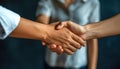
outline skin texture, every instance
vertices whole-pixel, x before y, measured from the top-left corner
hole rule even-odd
[[[97,41],[98,43],[97,39],[89,39],[88,41],[87,39],[88,49],[88,69],[96,69],[97,65],[97,61],[98,51],[98,46],[96,45],[98,45]],[[57,28],[58,29],[60,29],[64,27],[68,28],[70,30],[75,34],[76,34],[85,40],[86,40],[84,36],[83,38],[83,36],[87,29],[82,26],[80,26],[77,24],[73,22],[69,21],[65,21],[65,22],[60,23]]]
[[[59,30],[55,30],[55,26],[54,24],[52,25],[42,24],[35,22],[34,22],[30,20],[28,20],[24,18],[20,18],[20,20],[19,24],[15,30],[10,34],[10,37],[23,38],[31,39],[35,39],[43,41],[47,44],[49,45],[50,44],[56,44],[62,46],[63,50],[64,48],[65,53],[69,54],[73,54],[75,51],[81,47],[81,44],[84,44],[84,41],[80,38],[74,34],[66,28],[64,28],[58,31]]]
[[[90,24],[83,26],[81,26],[72,22],[64,22],[60,23],[57,25],[57,29],[60,29],[65,27],[72,31],[74,33],[79,34],[83,34],[81,36],[84,40],[88,40],[96,38],[100,38],[110,36],[119,35],[120,33],[120,28],[119,30],[120,24],[120,14],[117,15],[110,18],[96,23]],[[59,52],[63,53],[62,52],[62,51],[59,50]],[[53,49],[56,49],[58,48],[53,47],[55,48]],[[51,46],[50,49],[52,49],[54,48],[51,48]],[[72,27],[69,27],[70,26]],[[77,28],[79,29],[76,29]]]
[[[98,51],[97,53],[98,49],[97,50],[98,46],[97,39],[92,39],[87,41],[88,51],[88,69],[96,69],[97,63],[97,57]],[[55,22],[55,19],[51,18],[48,16],[41,14],[39,16],[38,14],[37,21],[41,23],[41,22],[45,24],[48,24],[49,22],[50,21]],[[57,51],[58,54],[62,54],[60,53],[64,52],[64,48],[63,50],[62,47],[59,45],[52,44],[52,46],[49,46],[50,49],[55,52]],[[66,13],[69,13],[68,7],[73,3],[74,3],[74,0],[65,0],[65,4],[61,3],[62,9],[66,11]],[[65,27],[68,27],[75,35],[76,34],[80,37],[82,34],[83,33],[79,34],[81,33],[78,33],[79,31],[79,27],[74,27],[74,28],[73,30],[71,29],[73,28],[69,28],[72,26],[69,25]],[[75,32],[77,33],[74,33],[74,29],[77,31]],[[72,21],[65,21],[69,23],[70,22]],[[58,50],[53,48],[56,48],[57,46]],[[45,45],[44,41],[43,44]],[[62,52],[60,52],[61,49]],[[74,26],[74,24],[72,25]]]
[[[98,48],[97,43],[97,39],[92,39],[86,42],[88,42],[88,62],[89,66],[88,64],[88,69],[96,69],[97,59],[97,49],[98,51],[97,46]],[[42,23],[48,24],[49,20],[46,20],[50,18],[45,15],[39,15],[37,19],[37,21],[44,22]],[[54,52],[56,52],[56,50],[58,54],[62,54],[58,51],[63,51],[64,53],[64,49],[61,49],[63,48],[59,45],[57,45],[58,49],[53,49],[57,47],[56,46],[55,44],[51,44],[53,45],[48,47]],[[79,29],[83,29],[82,28],[76,27],[75,26],[73,30],[71,27],[71,25],[67,25],[65,26],[70,29],[71,31],[72,29],[72,33],[75,29],[77,31],[73,34],[77,34],[79,37],[83,34],[81,33],[82,34],[78,33]],[[66,24],[68,22],[68,24],[72,21],[67,21],[62,23]],[[76,24],[75,24],[75,25],[79,26]],[[62,29],[61,27],[60,30]],[[84,28],[83,31],[84,33]],[[44,41],[43,44],[44,46]],[[44,18],[42,18],[43,16]],[[47,18],[45,18],[45,17],[46,17]],[[40,19],[41,18],[43,19]],[[62,24],[61,23],[61,25],[62,25]],[[59,30],[58,29],[58,31],[59,31]],[[83,38],[82,37],[82,39],[83,39]],[[50,48],[51,47],[53,48]]]
[[[120,33],[120,28],[119,30],[120,24],[120,14],[119,14],[115,16],[114,16],[111,18],[98,22],[99,23],[85,25],[84,28],[86,28],[86,34],[83,36],[87,39],[85,40],[96,38],[100,38],[108,36],[119,35]]]

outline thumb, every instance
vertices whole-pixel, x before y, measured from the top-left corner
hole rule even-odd
[[[67,22],[60,22],[56,25],[56,29],[59,30],[67,26]]]

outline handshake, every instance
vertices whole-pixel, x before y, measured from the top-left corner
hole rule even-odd
[[[29,20],[22,18],[20,20],[19,24],[15,30],[11,32],[10,37],[22,38],[33,39],[41,40],[43,44],[43,45],[47,45],[48,48],[54,52],[56,52],[58,54],[66,53],[69,54],[73,54],[76,50],[81,48],[81,47],[85,45],[85,41],[91,39],[104,37],[108,36],[119,35],[120,33],[120,14],[117,15],[109,19],[104,20],[96,23],[89,24],[82,26],[79,25],[73,22],[69,21],[59,22],[53,23],[49,25],[47,24],[43,24]]]
[[[78,49],[79,49],[83,46],[85,45],[85,41],[91,39],[95,38],[96,36],[97,38],[96,32],[91,32],[93,31],[89,30],[89,26],[85,25],[86,26],[81,26],[73,22],[69,21],[65,21],[63,22],[59,22],[53,23],[49,26],[51,26],[51,28],[47,27],[48,31],[46,36],[45,37],[42,41],[43,46],[44,45],[48,45],[46,46],[52,51],[57,53],[58,54],[66,53],[70,55],[74,54],[74,52]]]

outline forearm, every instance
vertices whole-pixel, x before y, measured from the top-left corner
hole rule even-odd
[[[20,20],[19,24],[15,30],[10,34],[10,38],[11,37],[23,38],[32,39],[43,40],[45,36],[45,31],[46,25],[37,23],[38,22],[34,22],[23,18],[20,18]]]
[[[36,21],[40,23],[47,24],[49,23],[49,17],[45,15],[41,15],[37,16],[37,17]]]
[[[97,61],[98,51],[98,43],[97,39],[92,39],[87,41],[88,45],[88,69],[96,69],[97,65]]]
[[[35,22],[22,18],[21,17],[19,24],[15,30],[10,34],[10,37],[24,38],[31,39],[35,39],[39,40],[44,41],[47,45],[54,44],[62,46],[62,49],[63,47],[65,53],[69,54],[73,54],[73,53],[82,46],[79,46],[84,44],[84,41],[76,35],[74,34],[66,28],[59,30],[55,30],[55,25],[52,25],[42,24]]]
[[[106,20],[104,20],[100,22],[92,24],[87,24],[89,25],[84,26],[87,30],[87,35],[89,35],[85,37],[88,39],[99,38],[107,36],[117,35],[120,34],[120,28],[119,30],[120,24],[120,14],[118,14],[118,15]]]

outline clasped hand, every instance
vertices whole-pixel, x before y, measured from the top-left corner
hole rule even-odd
[[[59,22],[53,23],[52,22],[51,27],[53,27],[53,29],[48,29],[54,32],[50,33],[52,32],[48,32],[49,35],[48,35],[46,39],[45,37],[45,41],[44,39],[42,43],[44,45],[48,45],[46,46],[52,51],[57,53],[58,54],[66,53],[72,55],[70,54],[74,54],[74,52],[78,49],[79,49],[83,46],[85,45],[85,38],[82,36],[80,36],[86,32],[84,31],[86,31],[84,27],[78,25],[70,21],[66,21],[62,22]]]

